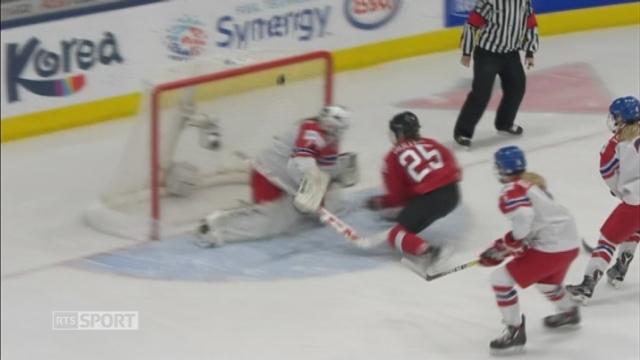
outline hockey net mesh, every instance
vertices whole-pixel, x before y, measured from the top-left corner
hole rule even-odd
[[[325,52],[298,54],[286,52],[268,53],[262,52],[227,58],[219,58],[185,64],[157,72],[145,80],[140,113],[112,178],[97,202],[86,211],[85,218],[88,224],[97,230],[121,237],[140,239],[168,237],[194,229],[200,219],[215,210],[245,206],[250,200],[248,170],[245,157],[252,158],[262,149],[269,146],[273,137],[285,131],[301,119],[314,116],[323,105],[332,102],[332,67],[330,55]],[[168,191],[166,183],[168,173],[177,163],[195,165],[197,173],[194,189],[188,196],[176,196]],[[202,127],[189,119],[202,119],[204,117],[218,125],[220,144],[214,151],[201,145]]]

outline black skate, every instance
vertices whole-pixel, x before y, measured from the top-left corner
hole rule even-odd
[[[579,302],[583,305],[586,305],[588,301],[592,296],[596,285],[602,276],[604,274],[599,270],[595,270],[593,276],[585,275],[582,283],[578,285],[568,285],[564,288],[571,294],[573,299]]]
[[[522,322],[520,326],[514,326],[508,325],[504,331],[502,336],[490,342],[490,349],[492,354],[501,354],[521,352],[526,342],[525,319],[524,315],[522,315]]]
[[[615,287],[617,287],[623,282],[631,261],[632,261],[634,255],[628,252],[624,252],[616,259],[616,263],[610,268],[606,272],[609,284]]]
[[[544,318],[544,325],[548,328],[556,328],[567,325],[574,325],[579,324],[581,320],[579,308],[576,306],[569,311],[556,314],[548,316]]]
[[[467,150],[469,150],[471,145],[471,138],[459,135],[455,135],[454,138],[455,142],[464,149]]]
[[[512,135],[518,136],[523,134],[523,128],[520,126],[515,124],[510,127],[505,129],[498,129],[499,134]]]

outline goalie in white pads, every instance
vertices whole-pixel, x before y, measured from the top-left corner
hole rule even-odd
[[[216,211],[205,218],[197,231],[202,245],[219,246],[225,243],[265,238],[285,233],[293,233],[304,229],[317,222],[313,215],[321,206],[331,182],[336,182],[345,187],[354,185],[358,180],[358,170],[355,152],[339,154],[340,142],[350,123],[348,111],[343,106],[324,106],[317,116],[303,121],[288,133],[281,137],[275,137],[272,146],[261,153],[253,160],[250,178],[250,184],[254,205],[243,208],[225,211]]]

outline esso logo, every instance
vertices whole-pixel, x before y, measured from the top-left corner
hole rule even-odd
[[[344,10],[346,18],[354,27],[365,30],[372,30],[383,26],[394,18],[401,6],[402,0],[344,0]]]

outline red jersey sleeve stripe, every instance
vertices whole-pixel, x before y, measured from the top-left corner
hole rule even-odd
[[[607,178],[609,178],[615,174],[615,172],[619,167],[619,161],[617,158],[613,158],[609,163],[601,167],[600,172],[602,177],[606,179]]]
[[[481,16],[478,12],[474,11],[472,11],[469,15],[468,19],[468,23],[474,27],[479,28],[480,28],[484,27],[487,23],[486,19]]]
[[[315,157],[316,153],[316,151],[312,150],[314,149],[297,147],[293,149],[293,156],[301,156],[306,157],[304,156],[311,157]]]
[[[527,19],[527,28],[531,29],[536,27],[538,25],[536,15],[535,17],[535,13],[531,13]]]
[[[500,205],[501,210],[505,213],[513,211],[520,207],[531,207],[532,205],[528,197],[523,197],[519,198],[511,199],[510,200],[502,202]]]

